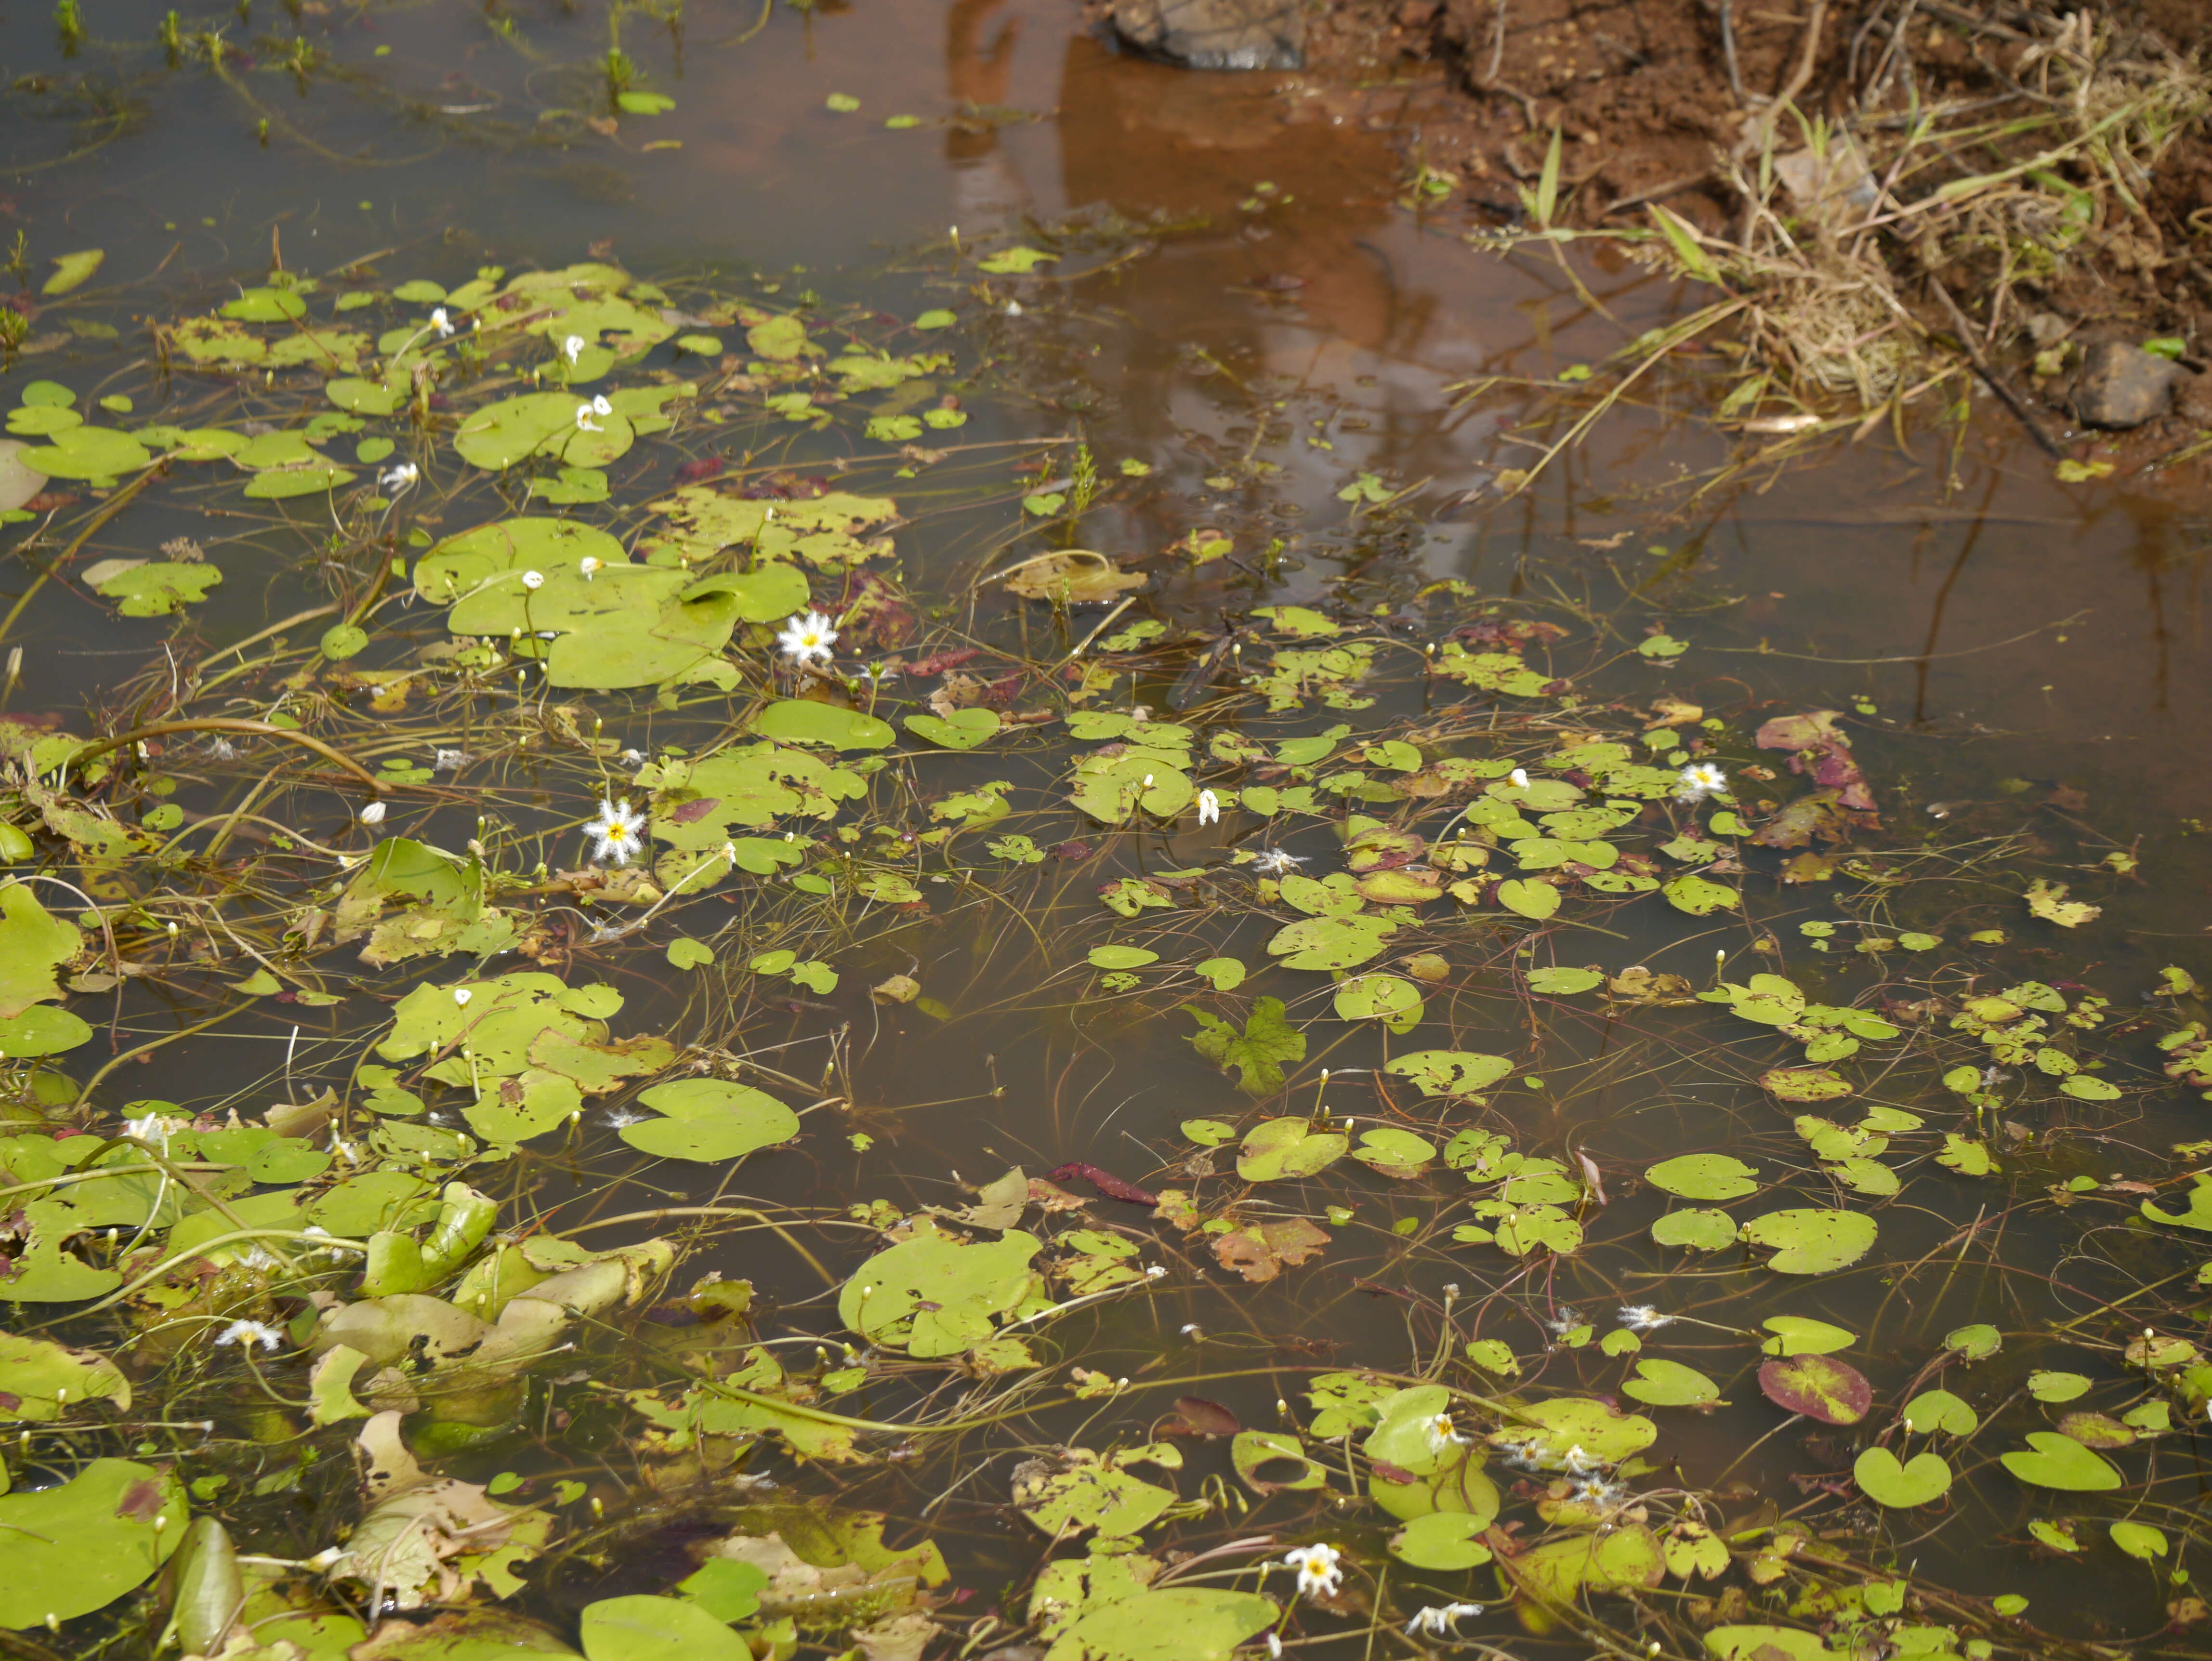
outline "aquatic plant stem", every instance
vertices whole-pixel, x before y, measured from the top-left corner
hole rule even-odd
[[[201,731],[233,732],[283,739],[308,748],[354,775],[380,797],[389,786],[331,745],[310,735],[263,721],[240,719],[208,717],[192,720],[157,722],[88,744],[70,757],[64,768],[147,739],[184,732]]]

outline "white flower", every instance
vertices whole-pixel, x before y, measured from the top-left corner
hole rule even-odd
[[[1271,1630],[1264,1634],[1268,1652],[1272,1661],[1280,1661],[1283,1652],[1281,1640],[1276,1632]]]
[[[595,556],[585,556],[579,562],[579,571],[586,581],[593,580],[597,571],[603,567],[603,562]]]
[[[608,398],[603,394],[594,396],[590,402],[590,407],[595,414],[600,417],[611,416],[614,411],[613,406]]]
[[[1693,763],[1683,768],[1678,775],[1677,800],[1695,803],[1727,791],[1727,777],[1723,770],[1711,763]]]
[[[581,336],[571,334],[563,340],[562,350],[568,362],[573,366],[577,362],[580,354],[586,343]]]
[[[521,575],[521,581],[526,589],[533,592],[544,585],[545,579],[543,574],[535,570],[526,570]]]
[[[1618,1309],[1618,1317],[1621,1324],[1632,1330],[1639,1333],[1653,1330],[1669,1323],[1676,1317],[1662,1313],[1651,1305],[1626,1305]]]
[[[434,309],[430,316],[430,323],[442,338],[450,337],[456,332],[445,307],[440,307]]]
[[[1288,873],[1306,861],[1304,857],[1291,855],[1282,849],[1269,848],[1259,854],[1253,861],[1253,869],[1261,874],[1274,875]]]
[[[464,986],[453,989],[453,998],[457,1006],[465,1007],[470,1001],[472,996],[472,991],[468,987]]]
[[[631,808],[626,798],[619,801],[602,800],[599,818],[585,825],[586,835],[593,842],[593,862],[610,860],[617,866],[626,866],[642,847],[641,832],[647,823],[645,815]]]
[[[231,1322],[214,1340],[217,1347],[241,1345],[249,1349],[257,1342],[264,1350],[274,1351],[283,1343],[283,1333],[276,1328],[251,1319],[240,1319]]]
[[[206,746],[206,753],[212,758],[218,761],[228,762],[235,758],[237,752],[235,747],[219,734],[210,739]]]
[[[1018,317],[1024,315],[1024,309],[1018,301],[1010,300],[1007,304],[1006,313],[1008,317]]]
[[[1449,1605],[1424,1607],[1407,1622],[1404,1630],[1410,1635],[1419,1632],[1434,1637],[1456,1636],[1456,1622],[1462,1618],[1480,1616],[1484,1613],[1484,1605],[1455,1602]]]
[[[1578,1444],[1571,1445],[1560,1463],[1560,1468],[1571,1475],[1584,1476],[1595,1474],[1602,1470],[1604,1461],[1588,1453]]]
[[[149,1114],[138,1119],[125,1121],[123,1134],[142,1141],[149,1142],[166,1151],[170,1132],[183,1122],[167,1119],[157,1114]]]
[[[373,826],[382,823],[387,813],[387,804],[381,800],[374,800],[365,805],[360,811],[358,818],[362,824]]]
[[[1342,1572],[1339,1565],[1341,1554],[1338,1548],[1322,1542],[1287,1551],[1280,1567],[1297,1569],[1298,1577],[1295,1595],[1310,1598],[1335,1596],[1342,1583]]]
[[[396,465],[378,476],[378,483],[380,489],[392,494],[403,491],[417,482],[419,478],[419,468],[412,462],[404,462]]]
[[[1214,790],[1209,788],[1200,791],[1198,797],[1199,823],[1201,826],[1219,821],[1220,814],[1218,796]]]
[[[1516,788],[1526,788],[1530,784],[1529,776],[1524,768],[1516,767],[1509,776],[1510,782]]]
[[[605,430],[592,419],[592,405],[580,403],[576,407],[574,419],[576,427],[580,431],[596,433]]]
[[[830,616],[811,611],[803,616],[794,614],[776,637],[783,654],[795,664],[803,667],[817,661],[826,664],[832,659],[832,648],[838,637]]]
[[[1469,1439],[1458,1432],[1451,1415],[1447,1411],[1434,1415],[1425,1426],[1427,1441],[1431,1454],[1443,1454],[1450,1447],[1468,1445]]]
[[[1571,1306],[1560,1305],[1553,1318],[1546,1320],[1544,1323],[1555,1337],[1563,1337],[1583,1323],[1579,1313]]]

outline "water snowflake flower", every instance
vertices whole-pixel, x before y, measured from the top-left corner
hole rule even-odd
[[[571,366],[576,364],[586,343],[581,336],[573,334],[565,338],[562,345],[563,356]]]
[[[166,1150],[169,1136],[173,1129],[180,1127],[183,1122],[171,1120],[156,1114],[149,1114],[138,1119],[125,1121],[124,1135]]]
[[[803,668],[817,662],[826,664],[831,660],[832,648],[838,636],[830,618],[822,612],[810,611],[807,614],[791,616],[786,627],[776,636],[782,653],[796,665]]]
[[[455,329],[445,307],[440,307],[434,309],[430,315],[430,324],[437,332],[441,338],[449,338],[456,332]]]
[[[1253,870],[1266,875],[1279,875],[1291,871],[1306,861],[1304,857],[1291,855],[1281,849],[1270,848],[1259,854],[1253,861]]]
[[[598,570],[603,568],[604,562],[593,556],[585,556],[579,561],[579,572],[587,582],[593,580]]]
[[[434,752],[433,770],[457,772],[462,770],[471,758],[469,753],[460,749],[437,748]]]
[[[1570,1446],[1560,1463],[1560,1467],[1571,1475],[1583,1476],[1595,1475],[1603,1469],[1604,1461],[1587,1452],[1577,1444]]]
[[[1450,1414],[1444,1412],[1437,1415],[1426,1422],[1425,1429],[1431,1453],[1441,1455],[1453,1446],[1469,1445],[1469,1439],[1459,1432]]]
[[[1481,1616],[1486,1607],[1478,1603],[1454,1603],[1442,1606],[1427,1606],[1417,1611],[1403,1629],[1409,1635],[1418,1633],[1437,1638],[1456,1635],[1456,1623],[1462,1619]]]
[[[1510,782],[1516,788],[1527,788],[1531,782],[1525,768],[1516,767],[1509,776]]]
[[[1635,1332],[1641,1333],[1656,1329],[1671,1323],[1676,1317],[1660,1312],[1651,1305],[1625,1305],[1618,1309],[1618,1317],[1621,1324]]]
[[[226,739],[218,735],[210,739],[206,746],[206,753],[215,760],[227,762],[235,759],[237,753],[236,748]]]
[[[472,997],[472,990],[465,986],[453,988],[453,1000],[457,1006],[465,1007]]]
[[[1687,803],[1695,803],[1726,792],[1728,787],[1727,776],[1722,769],[1711,763],[1694,763],[1682,768],[1678,776],[1677,800]]]
[[[1208,788],[1200,791],[1197,800],[1199,816],[1199,823],[1201,826],[1218,821],[1220,817],[1219,798],[1214,790]]]
[[[217,1347],[240,1346],[249,1349],[257,1342],[266,1351],[276,1351],[283,1343],[283,1334],[278,1329],[248,1318],[232,1321],[213,1341]]]
[[[633,747],[623,750],[620,753],[618,758],[625,766],[635,768],[641,766],[646,759],[645,754]]]
[[[544,585],[545,579],[544,574],[534,570],[526,570],[521,575],[521,581],[526,590],[534,592]]]
[[[1310,1599],[1334,1596],[1342,1585],[1341,1554],[1338,1548],[1322,1542],[1287,1551],[1280,1567],[1297,1570],[1298,1578],[1294,1594]]]
[[[410,462],[401,462],[378,475],[378,486],[387,493],[395,495],[408,489],[419,480],[420,473],[417,465]]]
[[[1563,1337],[1583,1323],[1580,1314],[1572,1306],[1560,1305],[1552,1318],[1545,1320],[1543,1323],[1554,1337]]]
[[[373,826],[381,824],[386,816],[387,804],[381,800],[374,800],[365,805],[360,811],[358,817],[359,822],[365,825]]]
[[[617,866],[626,866],[642,847],[641,833],[647,823],[645,815],[632,808],[626,799],[617,800],[602,800],[599,817],[585,826],[586,835],[593,842],[592,861],[610,861]]]

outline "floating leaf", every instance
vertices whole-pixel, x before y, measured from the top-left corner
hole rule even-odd
[[[2131,1521],[2121,1521],[2112,1524],[2109,1531],[2114,1544],[2125,1555],[2146,1561],[2167,1555],[2169,1548],[2166,1536],[2155,1526]]]
[[[1668,1213],[1655,1220],[1650,1232],[1655,1243],[1708,1251],[1721,1250],[1737,1242],[1737,1225],[1727,1213],[1709,1209],[1694,1209]]]
[[[1954,1480],[1948,1463],[1933,1452],[1922,1452],[1902,1464],[1895,1454],[1886,1447],[1875,1446],[1859,1453],[1853,1468],[1854,1478],[1861,1490],[1877,1503],[1888,1508],[1906,1508],[1927,1504],[1948,1492]]]
[[[1932,1390],[1916,1396],[1899,1411],[1899,1420],[1910,1433],[1929,1433],[1938,1430],[1958,1437],[1971,1434],[1978,1426],[1980,1420],[1970,1405],[1949,1390]]]
[[[1781,1101],[1803,1104],[1826,1102],[1847,1098],[1856,1092],[1850,1082],[1829,1068],[1779,1068],[1763,1072],[1759,1081],[1761,1086]]]
[[[586,1661],[750,1661],[750,1651],[742,1637],[696,1602],[642,1594],[604,1599],[585,1606],[580,1619],[580,1637]]]
[[[1944,1341],[1945,1348],[1958,1353],[1969,1361],[1981,1360],[1996,1353],[2002,1348],[2002,1335],[1995,1326],[1985,1323],[1974,1323],[1954,1329],[1947,1334]]]
[[[2029,1432],[2027,1437],[2031,1451],[2004,1452],[2000,1462],[2019,1480],[2040,1487],[2069,1491],[2094,1492],[2115,1490],[2123,1485],[2122,1474],[2105,1458],[2070,1436],[2054,1432]]]
[[[1224,1071],[1234,1066],[1239,1073],[1238,1088],[1252,1095],[1268,1095],[1282,1087],[1285,1079],[1280,1063],[1302,1060],[1308,1048],[1305,1036],[1291,1026],[1285,1016],[1285,1006],[1280,999],[1263,997],[1256,1000],[1240,1034],[1234,1026],[1210,1013],[1192,1007],[1188,1011],[1202,1028],[1189,1039],[1199,1054]]]
[[[1425,1006],[1418,988],[1410,981],[1397,976],[1371,973],[1351,976],[1340,983],[1332,1005],[1340,1019],[1378,1019],[1394,1032],[1405,1033],[1419,1024]]]
[[[49,1422],[88,1400],[108,1400],[119,1409],[129,1409],[132,1394],[128,1381],[113,1362],[97,1352],[71,1348],[44,1340],[0,1332],[0,1422]]]
[[[793,1137],[799,1131],[798,1117],[781,1101],[750,1086],[710,1079],[689,1079],[658,1085],[640,1092],[639,1102],[665,1116],[623,1126],[618,1135],[630,1146],[653,1156],[720,1164]]]
[[[1304,1117],[1287,1116],[1266,1121],[1246,1135],[1240,1149],[1237,1169],[1240,1179],[1249,1182],[1302,1179],[1314,1175],[1343,1156],[1349,1148],[1349,1137],[1340,1133],[1317,1129]]]
[[[168,1470],[129,1460],[96,1457],[59,1486],[0,1494],[0,1627],[20,1630],[74,1618],[104,1607],[143,1584],[165,1562],[184,1537],[187,1513],[180,1481]]]
[[[1301,970],[1338,970],[1356,967],[1381,954],[1397,922],[1370,915],[1311,916],[1286,926],[1270,939],[1266,948],[1270,954],[1282,958],[1285,967]]]
[[[1003,723],[994,711],[979,708],[954,709],[948,715],[917,715],[905,716],[902,723],[909,732],[942,747],[959,751],[971,750],[996,735]]]
[[[1537,922],[1547,920],[1557,912],[1560,903],[1559,891],[1550,884],[1531,879],[1513,879],[1499,883],[1496,894],[1497,900],[1514,913]]]
[[[1732,1156],[1716,1154],[1689,1154],[1669,1159],[1647,1168],[1644,1175],[1653,1185],[1680,1197],[1699,1200],[1730,1200],[1755,1193],[1759,1187],[1754,1169]]]
[[[1107,970],[1123,970],[1143,967],[1158,960],[1159,953],[1145,949],[1116,944],[1107,944],[1090,948],[1086,960],[1091,966]]]
[[[1701,1407],[1718,1402],[1718,1387],[1709,1377],[1693,1368],[1661,1357],[1638,1360],[1635,1377],[1622,1384],[1623,1393],[1648,1405]]]
[[[1256,1594],[1206,1588],[1175,1586],[1081,1604],[1044,1653],[1044,1661],[1227,1661],[1237,1647],[1268,1628],[1279,1613],[1273,1601]]]
[[[842,751],[883,748],[893,743],[896,736],[889,724],[863,712],[812,700],[786,700],[768,705],[756,719],[755,730],[766,738],[787,743],[824,745]]]
[[[1391,1555],[1414,1568],[1439,1572],[1454,1572],[1478,1567],[1492,1561],[1492,1554],[1477,1537],[1488,1524],[1475,1514],[1437,1512],[1410,1520],[1388,1543]]]
[[[1663,884],[1661,891],[1671,905],[1693,916],[1703,916],[1737,905],[1737,892],[1692,873],[1682,873]]]
[[[1832,1651],[1816,1633],[1769,1625],[1729,1625],[1714,1628],[1705,1634],[1705,1643],[1716,1661],[1828,1661],[1844,1652]]]
[[[1762,1343],[1762,1353],[1788,1358],[1796,1355],[1832,1354],[1856,1342],[1857,1335],[1849,1329],[1805,1317],[1783,1316],[1765,1318],[1761,1324],[1774,1335]]]
[[[1775,1254],[1767,1265],[1781,1273],[1807,1275],[1827,1273],[1857,1262],[1872,1247],[1879,1232],[1874,1218],[1859,1212],[1807,1208],[1777,1211],[1752,1219],[1743,1224],[1740,1233],[1747,1243],[1771,1249]]]
[[[960,1354],[992,1335],[992,1317],[1013,1309],[1037,1284],[1030,1265],[1042,1244],[1027,1232],[1010,1229],[996,1241],[966,1244],[935,1232],[916,1234],[867,1260],[846,1282],[839,1295],[838,1317],[848,1328],[878,1343],[905,1349],[919,1360]]]
[[[1511,1073],[1514,1064],[1509,1058],[1475,1052],[1452,1050],[1420,1050],[1397,1057],[1385,1064],[1384,1072],[1412,1080],[1425,1094],[1469,1098]]]
[[[1552,967],[1531,970],[1527,977],[1527,983],[1531,991],[1547,995],[1574,995],[1591,989],[1601,984],[1605,978],[1601,971],[1587,968]]]
[[[104,249],[89,249],[55,257],[54,263],[56,269],[41,287],[41,296],[52,297],[66,294],[81,286],[96,272],[104,262]]]
[[[2069,1372],[2038,1370],[2031,1372],[2027,1382],[2027,1392],[2037,1401],[2055,1403],[2075,1400],[2092,1388],[2092,1382],[2087,1376]]]
[[[1872,1405],[1872,1387],[1864,1376],[1850,1365],[1826,1354],[1802,1354],[1763,1363],[1757,1372],[1760,1388],[1769,1399],[1786,1410],[1831,1425],[1855,1424],[1863,1419]]]

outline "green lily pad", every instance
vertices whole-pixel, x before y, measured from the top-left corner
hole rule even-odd
[[[1827,1661],[1837,1655],[1816,1633],[1777,1626],[1748,1624],[1716,1627],[1705,1634],[1705,1642],[1715,1661]]]
[[[1762,1342],[1762,1353],[1780,1357],[1831,1354],[1846,1348],[1856,1341],[1858,1335],[1847,1329],[1808,1317],[1791,1316],[1768,1317],[1760,1323],[1773,1335]]]
[[[1969,1361],[1981,1360],[1998,1352],[2002,1346],[2002,1334],[1996,1326],[1986,1323],[1973,1323],[1953,1329],[1944,1338],[1945,1348],[1958,1353]]]
[[[1650,1232],[1656,1244],[1708,1251],[1722,1250],[1737,1241],[1737,1225],[1727,1213],[1711,1209],[1694,1209],[1671,1212],[1654,1220]]]
[[[1419,1175],[1436,1157],[1436,1147],[1424,1137],[1396,1127],[1387,1127],[1362,1132],[1358,1147],[1352,1150],[1352,1156],[1385,1176],[1407,1181]]]
[[[1395,1058],[1385,1065],[1384,1072],[1412,1080],[1425,1094],[1463,1098],[1472,1097],[1501,1080],[1513,1070],[1514,1064],[1509,1057],[1458,1050],[1420,1050]]]
[[[1558,911],[1560,903],[1559,890],[1553,885],[1532,879],[1511,879],[1500,883],[1496,891],[1497,901],[1516,914],[1536,922],[1547,920]]]
[[[181,1482],[169,1471],[130,1460],[98,1457],[58,1487],[0,1494],[0,1627],[19,1630],[67,1621],[104,1607],[150,1579],[182,1540],[188,1515]]]
[[[1826,1209],[1805,1208],[1778,1211],[1751,1219],[1741,1226],[1741,1238],[1751,1244],[1770,1248],[1775,1252],[1767,1266],[1783,1274],[1818,1275],[1845,1268],[1863,1258],[1872,1247],[1879,1232],[1875,1220],[1866,1214]]]
[[[16,457],[21,465],[48,477],[88,480],[112,478],[149,465],[152,454],[135,438],[116,430],[87,424],[53,434],[49,445],[22,449]]]
[[[1899,1410],[1899,1421],[1911,1433],[1927,1434],[1938,1430],[1954,1436],[1970,1435],[1981,1422],[1972,1408],[1960,1397],[1946,1390],[1931,1390],[1916,1396]]]
[[[76,1013],[66,1009],[42,1006],[29,1009],[16,1016],[0,1019],[0,1056],[14,1059],[27,1059],[64,1053],[81,1046],[93,1036],[93,1029]]]
[[[1419,1024],[1425,1006],[1418,987],[1411,981],[1398,976],[1372,973],[1351,976],[1340,983],[1332,1006],[1339,1018],[1346,1020],[1372,1019],[1381,1020],[1391,1031],[1403,1033]]]
[[[1045,1652],[1044,1661],[1226,1661],[1239,1646],[1269,1628],[1279,1611],[1271,1600],[1257,1594],[1199,1587],[1172,1586],[1081,1604]]]
[[[1878,1446],[1864,1450],[1854,1463],[1853,1475],[1860,1489],[1877,1503],[1888,1508],[1906,1508],[1928,1504],[1948,1491],[1954,1477],[1947,1461],[1931,1452],[1922,1452],[1904,1463],[1888,1448]]]
[[[2165,1533],[2154,1526],[2131,1521],[2120,1521],[2111,1524],[2109,1533],[2116,1547],[2127,1555],[2146,1561],[2168,1555],[2169,1543]]]
[[[1531,970],[1526,977],[1530,990],[1547,995],[1572,995],[1592,989],[1602,983],[1604,977],[1601,970],[1586,968],[1551,967]]]
[[[1572,1449],[1580,1448],[1586,1456],[1611,1464],[1626,1461],[1651,1445],[1658,1437],[1655,1422],[1638,1415],[1626,1415],[1603,1402],[1583,1397],[1563,1397],[1527,1405],[1521,1411],[1522,1423],[1512,1423],[1490,1433],[1487,1440],[1494,1446],[1527,1445],[1538,1462],[1552,1467],[1565,1463]]]
[[[1685,1198],[1701,1200],[1733,1200],[1757,1192],[1759,1186],[1753,1168],[1731,1156],[1717,1154],[1688,1154],[1662,1161],[1646,1169],[1644,1178],[1666,1192]]]
[[[1636,1364],[1637,1377],[1623,1383],[1622,1393],[1649,1405],[1702,1407],[1718,1402],[1719,1388],[1709,1377],[1695,1369],[1661,1357],[1639,1360]]]
[[[1453,1572],[1478,1567],[1492,1561],[1492,1554],[1477,1537],[1489,1524],[1475,1514],[1440,1511],[1412,1519],[1388,1542],[1391,1555],[1414,1568],[1439,1572]]]
[[[580,1638],[586,1661],[750,1661],[751,1651],[737,1632],[694,1601],[639,1594],[605,1599],[585,1606],[580,1619]]]
[[[2008,1451],[1999,1456],[2004,1467],[2021,1481],[2041,1487],[2065,1491],[2099,1492],[2120,1488],[2124,1480],[2119,1470],[2102,1457],[2070,1436],[2054,1432],[2028,1432],[2029,1451]]]
[[[1109,970],[1125,970],[1142,967],[1158,961],[1159,953],[1146,949],[1114,944],[1106,944],[1091,948],[1085,959],[1091,966]]]
[[[1778,1068],[1760,1074],[1759,1085],[1779,1100],[1793,1103],[1818,1103],[1844,1098],[1854,1094],[1854,1087],[1833,1069],[1820,1068]]]
[[[2092,1388],[2092,1381],[2084,1375],[2069,1372],[2038,1370],[2031,1372],[2027,1383],[2027,1392],[2037,1401],[2047,1402],[2062,1402],[2075,1400]]]
[[[1672,906],[1693,916],[1703,916],[1736,906],[1739,897],[1735,891],[1692,873],[1682,873],[1662,885],[1661,891]]]
[[[763,737],[787,743],[824,745],[842,751],[884,748],[895,741],[896,734],[888,723],[862,712],[811,700],[786,700],[769,705],[758,715],[754,728]]]
[[[959,751],[973,750],[999,733],[1002,724],[994,711],[980,708],[955,709],[949,715],[915,715],[904,717],[902,724],[913,733],[942,747]]]
[[[50,1422],[88,1400],[107,1400],[121,1410],[129,1409],[132,1397],[129,1381],[111,1360],[97,1352],[71,1348],[43,1340],[0,1332],[0,1422]]]
[[[1247,967],[1240,959],[1228,957],[1217,957],[1206,959],[1192,966],[1192,973],[1207,981],[1217,992],[1232,990],[1247,978]]]
[[[1037,1287],[1037,1278],[1030,1266],[1042,1243],[1027,1232],[1010,1229],[996,1241],[966,1244],[935,1232],[918,1233],[869,1259],[847,1281],[839,1295],[838,1311],[842,1323],[874,1342],[902,1348],[920,1360],[960,1354],[992,1336],[992,1317],[1011,1311]]]
[[[101,596],[120,601],[119,612],[126,617],[149,617],[172,614],[183,605],[204,599],[210,590],[224,580],[222,569],[209,563],[123,562],[128,568],[107,575],[96,585]]]
[[[1264,1122],[1245,1135],[1238,1156],[1237,1172],[1242,1181],[1255,1182],[1300,1179],[1313,1176],[1343,1156],[1350,1147],[1349,1138],[1341,1133],[1316,1129],[1306,1117],[1284,1116]]]
[[[746,1086],[704,1078],[676,1080],[654,1086],[641,1092],[638,1101],[665,1116],[622,1127],[618,1133],[627,1144],[653,1156],[720,1164],[796,1136],[799,1128],[796,1114],[776,1098]]]

